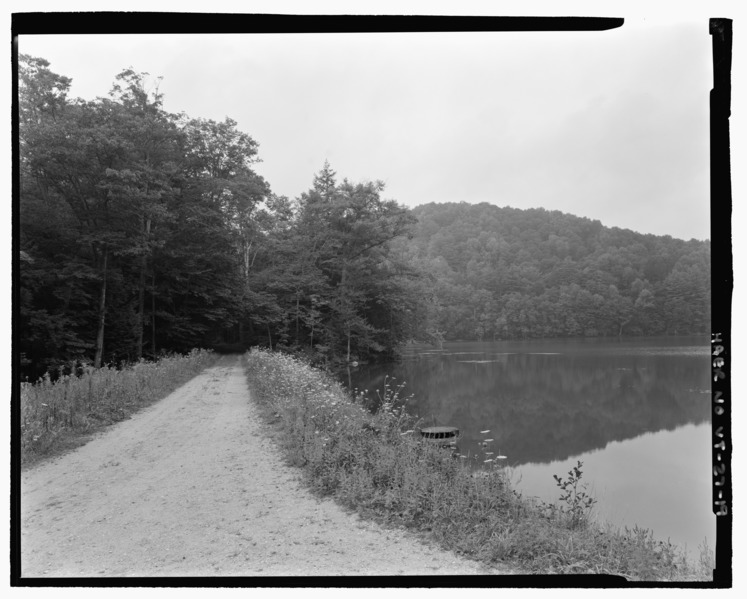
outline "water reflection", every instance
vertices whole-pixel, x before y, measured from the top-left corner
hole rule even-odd
[[[427,348],[412,348],[402,363],[363,367],[350,372],[349,385],[363,389],[383,389],[385,377],[395,377],[393,383],[405,382],[409,413],[422,417],[426,424],[458,426],[463,433],[458,448],[463,454],[480,454],[481,430],[488,429],[495,440],[493,449],[507,455],[522,492],[551,502],[559,498],[552,474],[564,475],[578,458],[584,461],[585,480],[593,484],[600,517],[620,526],[637,524],[654,529],[659,537],[696,549],[705,536],[714,547],[714,520],[710,506],[710,346],[707,338],[649,339],[630,340],[585,340],[447,344],[442,352]],[[376,410],[376,400],[369,407]]]
[[[709,418],[710,390],[707,346],[627,345],[582,342],[543,347],[541,342],[514,344],[454,344],[444,351],[413,351],[403,363],[373,366],[352,373],[350,384],[359,388],[382,389],[387,376],[406,383],[406,391],[415,395],[408,402],[408,411],[425,419],[428,424],[457,426],[464,432],[460,447],[463,452],[474,450],[481,437],[478,431],[488,429],[513,466],[531,462],[544,463],[560,460],[604,447],[611,442],[634,438],[645,433],[705,422]]]
[[[589,452],[565,461],[556,461],[546,464],[526,464],[513,471],[516,488],[526,495],[538,497],[546,501],[557,501],[559,492],[552,477],[554,473],[563,476],[579,460],[583,461],[584,478],[597,501],[595,512],[600,519],[620,527],[636,525],[653,530],[658,539],[671,541],[683,548],[687,547],[692,557],[696,557],[699,546],[706,538],[711,548],[715,547],[715,517],[711,509],[711,495],[710,476],[711,462],[709,449],[711,430],[709,424],[693,425],[689,424],[672,431],[649,433],[621,442],[612,442],[603,449]]]

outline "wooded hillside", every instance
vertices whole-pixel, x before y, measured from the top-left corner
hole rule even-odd
[[[54,73],[46,60],[22,55],[19,62],[20,177],[19,220],[20,259],[18,341],[23,375],[34,379],[49,370],[70,370],[75,363],[116,363],[204,346],[240,350],[258,344],[304,352],[324,364],[393,358],[407,340],[482,339],[551,336],[694,333],[707,331],[710,311],[710,244],[680,240],[606,228],[596,221],[544,210],[520,210],[485,204],[428,204],[411,210],[383,197],[383,182],[340,180],[329,164],[310,177],[311,188],[293,200],[276,195],[252,167],[259,159],[259,144],[228,117],[223,122],[166,113],[156,79],[129,69],[118,75],[108,97],[90,101],[68,98],[71,79]]]
[[[604,227],[600,222],[544,209],[523,210],[486,204],[449,203],[420,205],[412,210],[418,221],[411,240],[397,246],[408,262],[427,276],[421,292],[427,300],[423,329],[424,336],[433,339],[503,339],[531,337],[708,333],[710,317],[710,242],[694,240],[685,241],[665,236],[646,235],[627,230]]]

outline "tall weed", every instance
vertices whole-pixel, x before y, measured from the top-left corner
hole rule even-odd
[[[707,576],[706,567],[692,567],[674,545],[654,541],[651,531],[638,529],[619,531],[596,523],[589,515],[595,501],[579,482],[582,476],[582,463],[573,468],[566,479],[556,478],[563,504],[553,507],[515,492],[500,455],[491,450],[492,438],[483,441],[482,469],[476,472],[461,455],[420,441],[417,429],[421,422],[409,416],[401,402],[404,385],[387,380],[375,415],[364,408],[368,398],[366,390],[350,393],[327,374],[292,356],[255,349],[245,355],[245,367],[252,394],[264,414],[281,426],[281,442],[291,463],[303,467],[311,488],[385,524],[400,525],[428,534],[444,547],[491,564],[502,561],[528,573],[596,573],[621,575],[635,580],[693,580]],[[700,562],[709,563],[707,550]]]
[[[156,362],[140,362],[120,370],[108,366],[97,369],[85,364],[81,376],[63,374],[53,383],[48,373],[36,384],[22,383],[20,396],[21,428],[21,451],[22,465],[35,461],[42,457],[80,444],[84,435],[101,426],[122,420],[140,408],[162,398],[218,359],[214,352],[196,349],[186,355],[168,356]]]

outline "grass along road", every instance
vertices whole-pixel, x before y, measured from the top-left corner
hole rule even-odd
[[[239,356],[227,356],[164,399],[108,429],[85,446],[22,473],[22,577],[348,575],[425,575],[501,573],[424,543],[405,531],[386,529],[341,510],[332,500],[318,500],[304,487],[299,470],[285,465],[279,451],[265,433],[248,391]]]

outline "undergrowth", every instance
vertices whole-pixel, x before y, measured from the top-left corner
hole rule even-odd
[[[380,409],[373,415],[364,408],[364,392],[352,395],[327,374],[292,356],[255,349],[245,355],[245,368],[252,393],[266,419],[280,425],[279,441],[290,463],[304,469],[309,486],[319,494],[332,496],[340,503],[387,525],[399,525],[430,536],[445,548],[491,565],[502,563],[527,573],[587,573],[620,575],[631,580],[711,580],[713,565],[709,548],[703,546],[700,564],[690,564],[677,546],[655,540],[651,531],[635,528],[616,529],[595,522],[590,516],[594,501],[580,484],[582,463],[569,472],[567,479],[555,478],[561,492],[560,505],[550,505],[517,494],[500,460],[484,459],[485,470],[476,472],[454,453],[420,441],[416,431],[419,424],[397,400],[403,386],[387,385]]]
[[[95,368],[85,364],[81,375],[61,375],[54,383],[48,374],[35,384],[22,383],[20,397],[21,427],[21,462],[26,466],[84,443],[88,435],[104,426],[127,418],[137,410],[162,398],[218,359],[212,351],[194,350],[187,355],[167,356],[155,362],[141,361],[120,370],[112,367]]]

